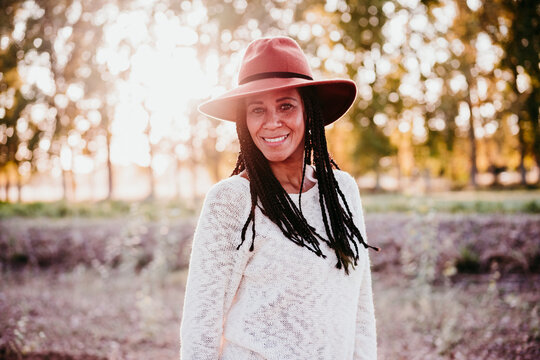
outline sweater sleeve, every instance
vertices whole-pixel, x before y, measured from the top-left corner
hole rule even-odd
[[[358,305],[356,319],[356,328],[355,343],[354,360],[372,360],[377,359],[377,349],[376,326],[373,301],[371,279],[371,273],[369,260],[369,256],[367,254],[366,263],[364,266],[358,300]]]
[[[373,301],[371,272],[369,256],[369,250],[361,247],[360,261],[361,281],[359,292],[356,319],[356,328],[355,341],[354,360],[372,360],[377,359],[377,348],[376,325],[374,305]],[[359,190],[356,181],[351,177],[347,175],[349,184],[348,191],[348,199],[351,199],[353,216],[356,217],[355,223],[367,243],[367,236],[361,200]]]
[[[235,183],[225,181],[215,185],[207,194],[194,236],[185,295],[180,335],[181,359],[185,360],[204,359],[219,359],[224,322],[241,280],[243,271],[247,263],[249,255],[249,245],[235,249],[240,244],[242,227],[247,218],[249,211],[249,191],[245,192],[238,188]]]

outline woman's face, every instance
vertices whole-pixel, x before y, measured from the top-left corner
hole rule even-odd
[[[305,130],[304,115],[304,109],[301,97],[297,90],[293,88],[273,91],[251,96],[246,99],[246,116],[247,126],[254,143],[266,158],[269,162],[282,162],[286,160],[298,159],[302,162],[304,149],[304,134]]]

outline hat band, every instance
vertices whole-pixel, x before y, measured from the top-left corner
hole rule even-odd
[[[265,73],[260,73],[248,76],[239,81],[239,85],[241,85],[257,80],[269,78],[301,78],[309,80],[313,80],[313,78],[307,75],[298,73],[290,72],[263,72]]]

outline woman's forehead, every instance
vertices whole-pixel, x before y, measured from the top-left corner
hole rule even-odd
[[[246,97],[246,105],[252,102],[261,101],[278,101],[284,98],[290,98],[300,100],[300,94],[296,88],[291,88],[287,89],[279,89],[265,92],[256,94]]]

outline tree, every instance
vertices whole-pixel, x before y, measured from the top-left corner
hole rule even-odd
[[[382,158],[396,155],[396,149],[389,140],[389,130],[394,122],[393,116],[397,115],[401,106],[401,101],[388,101],[389,94],[395,91],[396,83],[392,77],[378,72],[374,61],[386,55],[381,51],[385,40],[383,28],[387,18],[383,9],[384,1],[371,0],[366,2],[342,1],[336,2],[334,6],[328,3],[324,7],[321,2],[309,2],[302,7],[306,22],[311,24],[315,33],[320,32],[320,36],[314,36],[310,41],[312,51],[322,59],[321,71],[332,74],[337,73],[342,76],[342,72],[346,71],[349,77],[355,80],[359,86],[359,99],[349,112],[348,118],[351,123],[355,140],[350,152],[354,165],[351,170],[357,174],[373,170],[376,174],[376,186],[379,186],[380,163]],[[389,117],[383,122],[375,123],[373,118],[387,111]],[[399,66],[394,69],[399,72]]]
[[[21,78],[19,70],[19,64],[31,60],[36,54],[36,43],[34,38],[28,38],[21,33],[21,26],[31,26],[33,20],[39,16],[39,12],[35,11],[31,6],[20,1],[4,1],[0,16],[0,34],[10,34],[7,43],[0,51],[0,130],[0,171],[4,173],[5,181],[4,186],[5,200],[9,201],[9,192],[12,178],[16,181],[18,189],[18,201],[21,201],[21,193],[23,182],[21,170],[25,173],[32,173],[32,154],[38,146],[42,131],[32,120],[29,114],[25,111],[28,105],[37,100],[43,98],[39,88],[33,85],[25,84]],[[17,20],[18,24],[14,23],[18,12],[23,13]],[[18,31],[14,32],[16,24]]]
[[[540,97],[540,14],[536,0],[498,0],[485,5],[480,14],[483,28],[504,50],[504,55],[500,64],[501,69],[510,71],[512,75],[509,85],[511,92],[510,98],[512,103],[500,113],[512,113],[517,115],[519,128],[518,136],[519,144],[521,183],[526,184],[525,158],[529,153],[535,160],[537,165],[540,169],[540,132],[538,108]],[[493,24],[502,24],[497,27]]]

